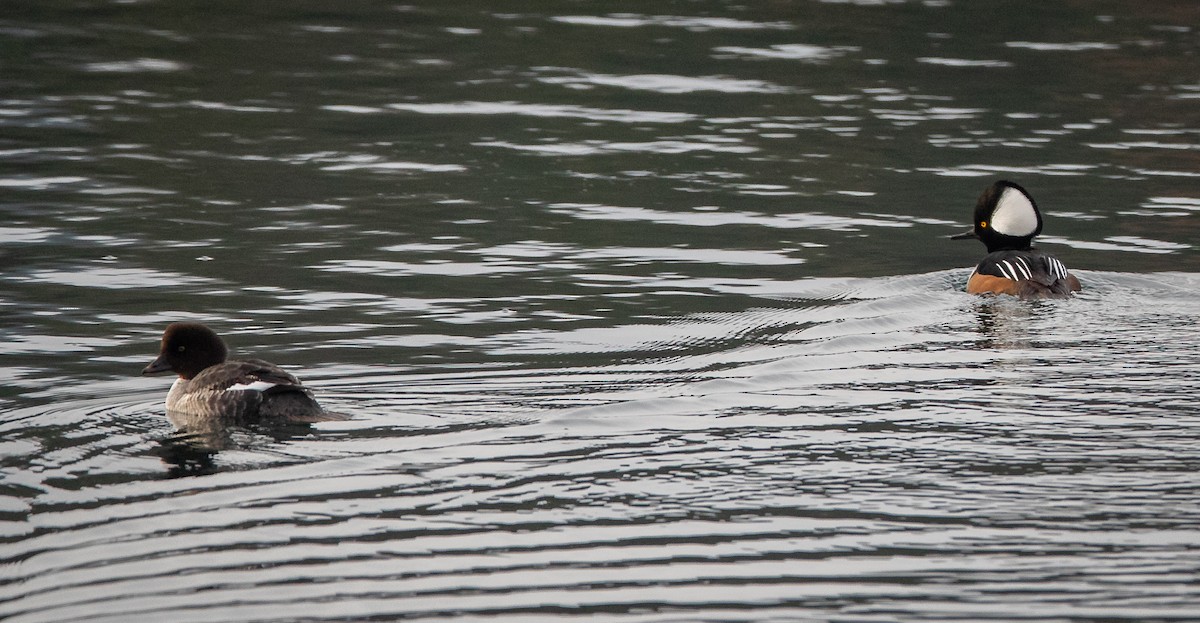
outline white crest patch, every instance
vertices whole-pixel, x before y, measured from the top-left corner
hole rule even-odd
[[[1035,208],[1028,197],[1013,187],[1006,187],[1002,193],[992,213],[991,228],[999,234],[1019,237],[1030,236],[1036,231],[1038,222]]]

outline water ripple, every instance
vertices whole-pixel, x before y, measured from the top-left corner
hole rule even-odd
[[[615,13],[604,16],[572,15],[551,17],[553,21],[570,24],[593,26],[626,28],[654,26],[683,28],[692,31],[725,30],[784,30],[793,28],[792,24],[785,22],[759,22],[720,17],[680,16],[655,16],[631,13]]]
[[[611,121],[625,123],[666,123],[670,124],[687,122],[697,118],[693,114],[677,112],[662,112],[622,109],[608,109],[568,105],[557,105],[511,102],[492,102],[466,101],[468,102],[415,104],[399,103],[387,105],[389,109],[435,115],[512,115],[551,118],[577,118],[598,121]]]
[[[212,283],[211,279],[171,272],[138,268],[98,267],[88,266],[65,270],[43,269],[34,270],[24,275],[7,277],[12,281],[42,283],[89,288],[122,289],[137,289],[151,287],[175,287],[189,284]]]
[[[1027,49],[1037,51],[1049,51],[1053,52],[1064,51],[1069,52],[1103,50],[1115,50],[1121,48],[1118,44],[1103,42],[1042,42],[1012,41],[1005,44],[1008,47],[1012,48]]]
[[[549,84],[560,84],[575,88],[587,88],[593,86],[608,86],[670,94],[678,94],[702,92],[737,93],[789,93],[792,89],[758,80],[748,80],[717,76],[692,77],[688,76],[649,74],[627,75],[609,75],[580,72],[578,76],[555,77],[544,77],[537,80]]]
[[[914,60],[920,63],[959,68],[972,68],[976,67],[991,68],[1008,68],[1013,66],[1012,62],[1000,60],[980,59],[968,59],[937,57],[920,57]]]
[[[498,147],[550,156],[582,156],[625,153],[678,154],[705,152],[743,154],[758,152],[758,148],[726,138],[707,138],[699,141],[672,140],[663,140],[643,142],[617,142],[597,140],[569,143],[518,144],[505,141],[490,141],[475,143],[478,147]]]
[[[765,48],[759,48],[736,46],[725,46],[714,48],[718,58],[724,57],[735,57],[766,59],[797,60],[808,62],[824,62],[854,52],[859,52],[861,48],[853,46],[837,46],[831,47],[808,44],[778,44]]]
[[[174,72],[183,71],[189,68],[187,64],[171,60],[151,58],[141,58],[132,60],[120,61],[95,62],[84,65],[83,69],[88,72],[103,73],[147,73]]]
[[[911,227],[910,223],[893,220],[836,216],[816,213],[800,213],[776,215],[759,214],[751,212],[698,211],[688,212],[670,212],[645,208],[562,203],[549,206],[550,210],[584,220],[648,221],[663,224],[687,225],[699,227],[711,227],[733,225],[753,225],[776,228],[824,229],[840,231],[851,231],[866,227]]]
[[[1187,547],[1197,515],[1191,501],[1195,417],[1179,409],[1188,395],[1128,390],[1129,380],[1094,355],[1114,351],[1146,380],[1196,377],[1200,370],[1171,353],[1142,349],[1143,337],[1114,319],[1155,309],[1185,326],[1190,274],[1136,282],[1118,274],[1082,273],[1091,294],[1057,306],[976,299],[943,285],[964,275],[953,273],[874,280],[816,280],[793,284],[790,301],[779,306],[588,330],[498,333],[482,340],[489,350],[538,356],[594,350],[654,353],[595,367],[465,369],[424,375],[385,367],[322,370],[308,378],[332,405],[353,407],[359,417],[279,440],[261,434],[245,436],[214,459],[226,466],[202,478],[152,481],[125,476],[99,486],[67,487],[81,470],[98,475],[156,468],[147,436],[162,395],[64,401],[53,413],[36,407],[15,414],[28,431],[89,421],[61,451],[40,450],[44,473],[6,474],[6,488],[25,487],[12,511],[37,510],[18,542],[9,544],[0,604],[7,621],[126,620],[194,610],[222,620],[344,617],[349,603],[368,615],[517,617],[558,607],[635,613],[650,603],[724,612],[715,590],[737,591],[737,609],[756,602],[755,615],[827,608],[830,615],[949,612],[961,618],[994,619],[994,591],[1029,585],[1020,603],[1074,617],[1171,611],[1194,598]],[[530,244],[507,248],[507,257],[532,259],[574,251],[562,244]],[[39,437],[23,432],[0,446],[6,459],[28,452]],[[1088,390],[1038,395],[1038,409],[1027,408],[1040,383],[1062,388],[1076,382]],[[429,253],[460,252],[469,246],[429,245]],[[330,294],[329,300],[353,303],[364,296]],[[1114,594],[1110,583],[1126,579],[1129,588]],[[1050,336],[1075,348],[1036,343]],[[1152,309],[1141,302],[1149,292],[1160,302]],[[1089,596],[1067,605],[1061,598],[1074,593]]]

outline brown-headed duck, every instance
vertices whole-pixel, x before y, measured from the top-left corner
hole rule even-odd
[[[292,374],[273,364],[259,359],[227,360],[228,349],[222,339],[203,323],[177,322],[169,325],[163,334],[159,356],[142,371],[143,376],[171,372],[179,374],[166,397],[166,410],[194,418],[219,420],[231,422],[280,421],[315,421],[342,418],[322,409],[308,389]]]

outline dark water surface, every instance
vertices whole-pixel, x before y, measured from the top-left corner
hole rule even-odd
[[[1192,2],[537,2],[52,2],[5,2],[0,15],[0,618],[6,621],[305,621],[406,619],[504,621],[1180,621],[1200,619],[1200,327],[1200,218],[1200,4]],[[200,319],[224,334],[236,352],[284,363],[351,420],[307,427],[176,432],[162,405],[169,380],[138,378],[168,321]],[[1086,291],[1069,301],[1032,302],[971,297],[961,289],[983,246],[945,238],[965,228],[976,196],[997,177],[1028,186],[1047,215],[1042,243],[1080,276]]]

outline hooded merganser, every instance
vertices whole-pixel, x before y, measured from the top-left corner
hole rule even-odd
[[[1050,255],[1031,247],[1032,239],[1041,232],[1043,224],[1042,217],[1033,199],[1025,189],[1012,182],[1002,180],[994,183],[979,197],[974,213],[973,229],[951,237],[955,239],[977,238],[987,246],[988,254],[977,266],[967,283],[967,292],[974,294],[1008,294],[1026,298],[1064,297],[1082,289],[1079,280],[1067,270],[1062,262]]]
[[[166,406],[168,411],[206,420],[249,422],[265,420],[316,421],[336,418],[323,410],[308,389],[294,376],[276,365],[257,359],[227,360],[228,349],[220,337],[207,326],[197,323],[177,322],[169,325],[163,334],[159,356],[141,372],[145,375],[173,372],[179,375],[167,395]]]

